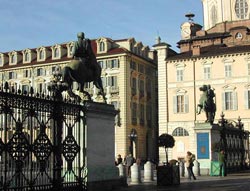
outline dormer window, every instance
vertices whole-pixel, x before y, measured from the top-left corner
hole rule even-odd
[[[0,66],[3,66],[3,59],[1,55],[0,56]]]
[[[44,60],[45,58],[45,54],[44,50],[40,50],[39,53],[39,60]]]
[[[99,49],[100,53],[101,52],[105,51],[105,46],[104,42],[100,42]]]
[[[11,63],[15,63],[16,61],[16,55],[12,55],[11,58]]]
[[[54,58],[58,58],[59,56],[59,48],[55,48],[54,51]]]
[[[112,49],[112,43],[114,43],[110,40],[106,38],[101,38],[99,39],[98,39],[95,41],[97,46],[97,54],[107,53],[108,52],[111,47]]]
[[[59,59],[61,56],[62,52],[61,51],[63,50],[61,46],[60,45],[56,45],[51,47],[52,51],[52,59]]]
[[[30,60],[30,55],[27,51],[24,55],[24,60],[25,62],[29,62]]]

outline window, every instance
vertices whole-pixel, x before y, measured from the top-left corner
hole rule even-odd
[[[137,82],[136,78],[132,78],[132,88],[131,86],[132,90],[132,95],[135,95],[137,91]]]
[[[26,62],[30,61],[30,55],[27,51],[24,55],[24,61]]]
[[[245,92],[244,99],[245,105],[245,109],[250,109],[250,90],[246,90]]]
[[[100,42],[99,46],[99,50],[100,52],[105,51],[105,46],[104,42]]]
[[[231,77],[232,75],[232,68],[231,64],[226,64],[225,67],[225,77]]]
[[[29,90],[29,85],[22,85],[22,90],[23,94],[26,90],[27,93]]]
[[[117,87],[117,76],[109,76],[108,79],[108,86],[115,87]]]
[[[140,125],[144,125],[145,119],[144,115],[145,111],[145,106],[142,104],[140,104]]]
[[[222,96],[223,100],[223,110],[237,110],[237,93],[234,91],[228,91],[224,92]]]
[[[59,58],[59,48],[55,48],[54,51],[54,58]]]
[[[26,70],[28,69],[24,70],[23,71],[23,77],[26,78],[30,77],[30,70]]]
[[[130,64],[130,68],[134,70],[136,70],[136,63],[133,61],[131,61]]]
[[[103,61],[98,61],[98,62],[102,69],[105,69],[106,67],[106,63]]]
[[[70,46],[69,51],[69,55],[72,55],[73,50],[73,46]]]
[[[173,106],[174,110],[174,113],[187,113],[188,111],[188,96],[183,94],[184,95],[178,95],[174,96]]]
[[[205,66],[204,69],[204,79],[210,79],[211,75],[211,67],[209,66]]]
[[[44,89],[43,87],[43,83],[38,83],[37,86],[37,93],[42,93]]]
[[[4,65],[3,64],[3,60],[1,56],[0,57],[0,66]]]
[[[250,75],[250,63],[247,64],[248,70],[248,75]]]
[[[15,72],[9,72],[9,79],[15,79]]]
[[[39,59],[42,60],[45,58],[44,50],[40,50],[39,53]]]
[[[242,39],[243,36],[242,35],[240,32],[237,32],[235,36],[235,38],[239,40]]]
[[[140,80],[139,83],[139,87],[140,97],[143,97],[144,95],[144,83],[145,85],[144,80]]]
[[[135,125],[137,124],[137,104],[136,103],[132,103],[132,112],[131,113],[132,117],[131,115],[132,124]]]
[[[177,80],[178,82],[183,81],[183,69],[177,69]]]
[[[246,18],[248,11],[248,4],[246,0],[236,0],[235,5],[235,10],[236,14],[239,19],[243,19]]]
[[[111,68],[119,68],[119,60],[117,59],[112,59],[111,62]]]
[[[110,60],[107,60],[107,62],[106,67],[109,68],[119,68],[119,63],[118,59],[114,59]]]
[[[44,75],[44,71],[43,68],[38,68],[37,71],[37,76],[41,76]]]
[[[213,27],[217,22],[217,10],[214,4],[211,9],[211,21],[213,23],[211,23]]]
[[[172,135],[173,136],[189,136],[189,135],[188,131],[181,127],[176,128],[173,132]]]
[[[144,73],[144,66],[140,64],[138,65],[138,69],[140,73]]]
[[[16,56],[17,55],[13,54],[11,56],[11,63],[16,63]]]

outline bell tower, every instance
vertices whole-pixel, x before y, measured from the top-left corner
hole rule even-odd
[[[203,7],[204,21],[204,30],[208,30],[212,28],[217,24],[224,22],[228,22],[245,20],[250,18],[250,0],[202,0]]]

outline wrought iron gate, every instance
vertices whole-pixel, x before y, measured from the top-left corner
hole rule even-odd
[[[84,174],[85,154],[84,156],[85,147],[84,130],[85,132],[84,115],[84,107],[77,102],[67,101],[63,101],[60,92],[56,94],[45,95],[34,94],[31,88],[31,92],[22,92],[19,90],[9,89],[7,82],[0,90],[0,190],[6,191],[17,190],[72,190],[86,190],[86,179]]]

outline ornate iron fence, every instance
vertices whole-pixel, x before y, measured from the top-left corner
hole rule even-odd
[[[85,149],[85,130],[84,107],[79,102],[67,101],[63,100],[61,91],[55,91],[50,93],[50,95],[36,94],[32,90],[29,92],[23,92],[20,90],[9,89],[7,82],[0,90],[0,190],[6,191],[17,190],[72,190],[86,190],[86,178],[84,172],[85,157],[84,153]]]

